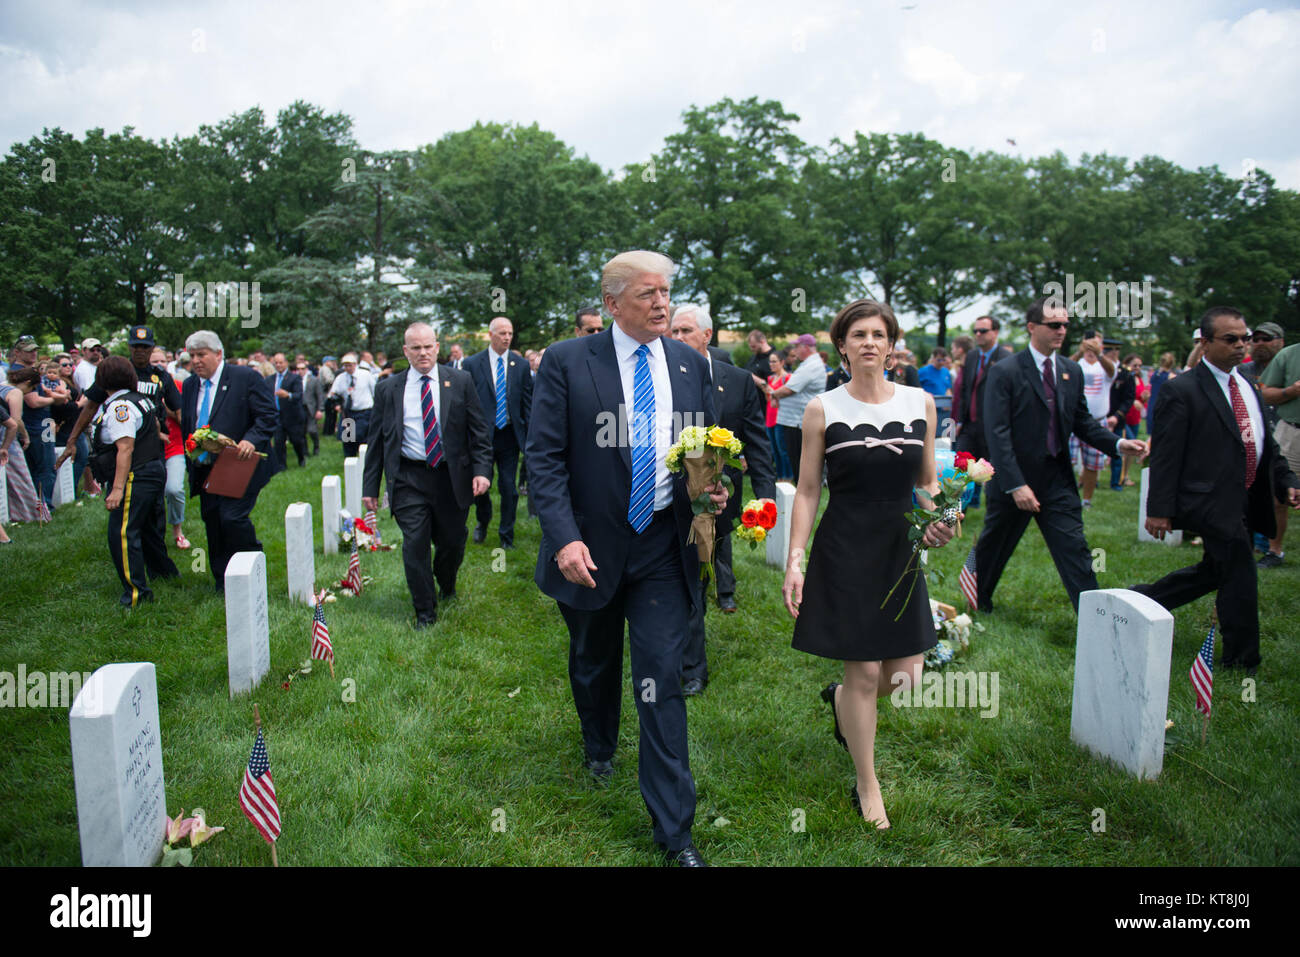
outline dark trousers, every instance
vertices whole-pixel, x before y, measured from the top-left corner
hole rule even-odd
[[[792,480],[797,487],[800,475],[800,471],[802,440],[802,427],[787,426],[781,426],[786,450],[792,472]]]
[[[344,457],[356,457],[360,446],[365,440],[369,430],[369,424],[373,409],[359,410],[346,410],[341,413],[338,425],[338,435],[343,445]]]
[[[1046,460],[1033,472],[1026,472],[1026,480],[1040,502],[1040,512],[1034,513],[1018,509],[1012,496],[1004,491],[996,478],[989,483],[986,519],[976,546],[978,604],[981,609],[991,607],[991,598],[1004,569],[1032,518],[1036,520],[1072,604],[1077,611],[1080,592],[1098,587],[1083,529],[1082,510],[1069,460],[1059,456],[1055,459]]]
[[[331,396],[326,399],[324,405],[324,417],[322,423],[322,428],[325,434],[334,434],[336,430],[337,420],[342,404],[340,399],[336,396]]]
[[[167,554],[165,542],[154,519],[156,504],[162,501],[165,476],[162,460],[140,464],[127,476],[121,505],[108,513],[107,538],[110,555],[123,588],[120,601],[123,606],[133,608],[142,602],[153,600],[153,593],[148,584],[148,574],[158,568],[166,578],[180,574]],[[110,485],[105,487],[105,496],[112,490]],[[165,574],[169,567],[171,576]]]
[[[639,779],[641,792],[652,818],[655,840],[676,852],[690,843],[695,807],[695,786],[689,767],[685,700],[680,688],[682,657],[692,602],[682,572],[675,524],[670,507],[658,513],[630,550],[620,585],[605,608],[585,612],[557,602],[570,631],[569,676],[588,758],[611,760],[617,745],[622,690],[623,634],[626,619],[633,675],[633,693],[639,719]]]
[[[53,494],[55,482],[55,472],[53,466],[56,456],[53,436],[47,442],[44,437],[45,428],[39,430],[29,429],[30,441],[28,448],[24,452],[29,471],[36,491],[51,509],[53,508]],[[18,451],[18,445],[15,441],[13,451]]]
[[[239,499],[199,492],[200,513],[205,526],[208,545],[208,561],[218,588],[224,588],[224,576],[229,560],[238,552],[263,550],[250,516],[257,500],[258,492],[251,489]]]
[[[434,587],[435,579],[442,592],[454,592],[457,574],[464,556],[468,510],[457,506],[446,462],[431,470],[426,463],[403,459],[392,491],[392,514],[403,534],[402,553],[406,580],[418,620],[429,620],[436,614],[437,596]],[[435,550],[432,565],[430,558],[431,543]],[[383,454],[378,447],[371,454]]]
[[[1122,489],[1121,480],[1123,465],[1123,454],[1117,451],[1116,455],[1111,457],[1111,489]],[[1117,438],[1122,439],[1126,438],[1126,426],[1122,416],[1113,431]]]
[[[493,441],[493,458],[501,501],[500,510],[499,538],[502,545],[512,545],[518,500],[516,477],[519,468],[520,448],[511,425],[504,428],[495,430]],[[476,525],[486,530],[492,518],[491,490],[475,498]]]
[[[964,451],[974,455],[977,459],[981,458],[988,459],[988,452],[987,443],[982,422],[964,423],[962,429],[954,444],[954,451]],[[978,507],[980,503],[981,487],[979,483],[972,483],[970,487],[975,491],[966,507]]]
[[[1204,553],[1200,563],[1176,571],[1149,585],[1136,585],[1131,589],[1150,597],[1169,611],[1197,599],[1212,591],[1217,591],[1215,604],[1220,624],[1223,643],[1222,663],[1253,667],[1260,664],[1257,573],[1250,536],[1243,525],[1241,534],[1230,539],[1203,533]]]
[[[298,463],[300,467],[305,464],[306,446],[303,435],[300,428],[294,431],[288,431],[282,421],[277,427],[273,441],[275,453],[280,460],[287,462],[285,458],[286,452],[286,438],[291,443],[297,455]]]

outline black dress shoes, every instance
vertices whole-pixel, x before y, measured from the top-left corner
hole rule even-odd
[[[831,682],[820,694],[823,701],[831,704],[834,724],[833,727],[833,734],[836,741],[847,751],[848,749],[847,741],[842,734],[839,726],[837,710],[835,704],[835,698],[836,690],[840,685],[835,682]]]
[[[698,678],[692,678],[685,682],[682,687],[682,692],[684,696],[697,696],[703,693],[706,686],[706,682]]]
[[[414,626],[416,630],[433,627],[436,624],[437,616],[436,609],[433,613],[426,615],[421,615],[417,616],[417,620]]]
[[[457,598],[456,590],[452,589],[450,590],[439,590],[438,597],[439,602],[451,601]]]
[[[588,758],[585,763],[586,768],[597,782],[606,782],[612,778],[613,772],[612,761],[608,760],[592,759]]]
[[[728,595],[726,596],[718,596],[717,603],[720,610],[725,613],[733,613],[737,612],[738,608],[733,596]]]
[[[665,850],[664,853],[667,864],[671,866],[684,867],[704,867],[708,866],[698,849],[691,843],[677,852]]]
[[[476,544],[481,544],[485,542],[486,536],[486,527],[476,525],[473,532],[473,542]]]

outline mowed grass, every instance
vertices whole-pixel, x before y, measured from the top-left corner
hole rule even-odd
[[[118,660],[156,662],[168,810],[206,808],[208,821],[228,829],[195,853],[197,866],[269,864],[268,848],[237,808],[237,791],[253,738],[253,702],[259,704],[284,821],[278,852],[282,865],[645,865],[658,863],[636,777],[637,729],[629,667],[615,779],[605,788],[588,781],[567,678],[567,634],[557,609],[532,583],[540,530],[521,504],[516,551],[494,554],[495,522],[485,546],[469,545],[455,603],[442,605],[435,630],[415,632],[399,551],[363,555],[363,571],[376,579],[363,596],[326,605],[337,654],[337,681],[323,664],[282,691],[281,682],[309,652],[310,610],[288,603],[282,517],[291,501],[311,502],[317,530],[317,582],[337,582],[348,556],[319,554],[320,478],[343,471],[340,445],[326,439],[320,458],[275,477],[253,515],[267,553],[272,670],[254,694],[228,698],[223,601],[185,553],[173,551],[184,577],[156,585],[157,603],[133,612],[118,610],[119,585],[107,558],[102,501],[60,509],[52,526],[11,528],[16,544],[0,550],[0,671],[88,671]],[[876,753],[893,831],[877,834],[849,809],[852,763],[830,736],[830,713],[816,692],[840,674],[837,664],[794,652],[779,572],[745,547],[736,548],[739,614],[708,613],[711,684],[703,696],[689,701],[691,757],[698,793],[695,839],[710,863],[724,865],[1231,865],[1300,863],[1300,796],[1295,785],[1300,669],[1294,634],[1300,615],[1300,541],[1293,527],[1287,566],[1260,572],[1263,662],[1253,701],[1244,701],[1240,673],[1219,676],[1211,732],[1203,745],[1186,671],[1207,631],[1210,598],[1177,612],[1168,715],[1174,720],[1160,780],[1143,783],[1078,749],[1069,740],[1075,618],[1035,526],[1030,525],[962,669],[999,673],[998,716],[981,719],[977,709],[883,709]],[[0,709],[5,754],[0,782],[0,864],[76,865],[80,856],[66,708]],[[1198,559],[1200,549],[1136,543],[1137,490],[1114,493],[1103,487],[1085,520],[1090,547],[1104,550],[1103,588],[1148,581]],[[984,515],[973,510],[963,538],[931,557],[948,577],[931,595],[958,604],[957,572]],[[184,525],[196,548],[205,544],[195,500]],[[398,531],[386,513],[380,527],[391,541]],[[344,678],[355,682],[355,702],[344,701]]]

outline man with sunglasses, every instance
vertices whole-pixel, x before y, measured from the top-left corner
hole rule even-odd
[[[1000,321],[990,316],[981,316],[975,320],[973,327],[974,346],[966,355],[961,377],[960,392],[955,394],[954,407],[960,411],[954,417],[957,429],[955,447],[957,451],[966,451],[980,458],[988,458],[989,452],[985,437],[983,409],[987,378],[994,364],[1013,354],[1009,348],[997,344],[1000,328]],[[974,485],[975,491],[969,507],[978,507],[980,498],[979,485]]]
[[[992,611],[991,597],[1005,567],[1031,519],[1035,518],[1073,606],[1077,609],[1080,592],[1098,587],[1083,529],[1082,508],[1069,454],[1069,435],[1075,434],[1084,442],[1112,456],[1122,451],[1145,456],[1145,442],[1119,438],[1093,417],[1085,400],[1083,376],[1079,364],[1058,353],[1069,325],[1068,309],[1057,299],[1046,297],[1034,301],[1027,313],[1029,348],[994,366],[988,375],[983,416],[985,436],[996,473],[987,486],[987,517],[976,546],[977,606],[981,611]]]
[[[1272,433],[1292,472],[1300,476],[1300,345],[1284,346],[1282,329],[1274,322],[1259,325],[1252,336],[1252,356],[1264,402],[1275,413],[1276,421]],[[1260,559],[1259,566],[1266,568],[1282,565],[1284,539],[1288,523],[1287,508],[1279,502],[1275,507],[1276,537],[1269,542],[1269,552]],[[1269,355],[1267,361],[1261,364],[1259,356],[1262,349]]]
[[[1252,675],[1260,662],[1257,577],[1250,531],[1275,534],[1274,501],[1282,500],[1300,509],[1300,485],[1264,424],[1263,401],[1255,387],[1236,367],[1244,360],[1249,333],[1241,312],[1227,306],[1210,307],[1200,323],[1204,338],[1203,359],[1191,372],[1164,385],[1156,414],[1161,424],[1160,440],[1154,444],[1146,530],[1157,539],[1176,527],[1202,536],[1205,555],[1197,565],[1176,571],[1153,583],[1132,588],[1172,610],[1214,590],[1223,643],[1222,667],[1242,668]]]

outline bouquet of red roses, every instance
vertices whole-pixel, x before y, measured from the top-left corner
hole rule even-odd
[[[745,504],[741,513],[741,527],[735,530],[736,537],[749,543],[752,550],[765,541],[767,533],[775,526],[778,514],[775,502],[771,499],[755,499]]]

